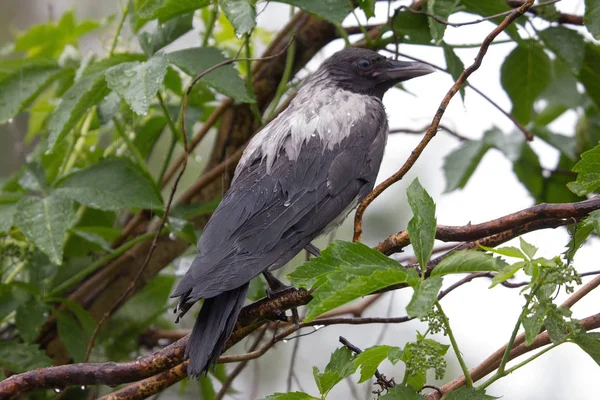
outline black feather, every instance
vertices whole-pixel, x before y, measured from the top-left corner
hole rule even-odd
[[[227,340],[232,332],[245,299],[249,284],[246,284],[238,288],[220,294],[216,297],[205,299],[190,336],[186,349],[185,358],[189,357],[188,375],[199,378],[203,373],[207,373],[211,365],[215,363],[220,355]]]

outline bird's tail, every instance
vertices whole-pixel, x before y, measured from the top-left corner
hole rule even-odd
[[[232,332],[244,302],[249,285],[246,284],[238,288],[224,292],[212,298],[205,299],[190,336],[185,356],[189,358],[188,372],[189,376],[198,378],[214,364],[220,355],[227,340]]]

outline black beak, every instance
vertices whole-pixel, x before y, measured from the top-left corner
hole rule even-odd
[[[389,79],[397,81],[405,81],[417,77],[429,74],[436,71],[433,67],[427,64],[419,62],[408,62],[389,59],[387,62],[387,66],[386,71]]]

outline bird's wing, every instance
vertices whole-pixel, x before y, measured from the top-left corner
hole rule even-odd
[[[296,159],[290,160],[283,149],[267,172],[267,164],[260,157],[238,169],[234,182],[207,224],[198,243],[199,251],[188,272],[172,296],[185,296],[188,301],[196,301],[201,298],[210,298],[223,292],[243,285],[269,267],[276,268],[285,264],[341,214],[350,211],[349,205],[356,205],[373,187],[379,168],[387,133],[387,120],[383,111],[375,120],[356,123],[351,130],[351,134],[330,149],[325,149],[318,134],[303,143]]]

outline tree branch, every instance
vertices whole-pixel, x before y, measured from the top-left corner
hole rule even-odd
[[[600,209],[600,196],[596,196],[590,199],[575,203],[541,204],[483,223],[463,226],[455,226],[437,225],[436,239],[447,242],[472,241],[500,233],[532,221],[543,219],[551,219],[560,220],[585,217],[592,211]],[[410,243],[409,233],[405,230],[387,238],[375,247],[379,251],[387,255],[399,252]],[[565,225],[572,222],[567,220]]]

